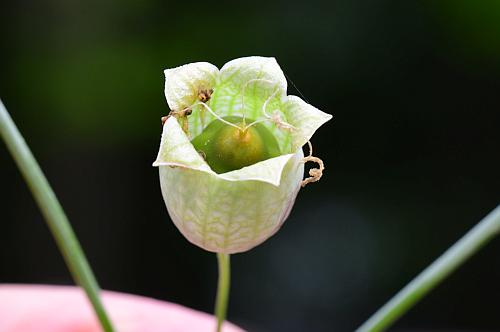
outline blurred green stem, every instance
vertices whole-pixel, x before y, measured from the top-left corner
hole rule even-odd
[[[100,289],[78,241],[60,204],[43,173],[22,136],[0,99],[0,136],[4,140],[18,167],[29,187],[63,256],[71,274],[76,283],[82,287],[85,291],[105,332],[112,332],[113,328],[100,299],[99,295]]]
[[[500,232],[500,204],[479,223],[422,272],[363,324],[357,331],[361,332],[370,331],[384,331],[405,313],[423,297],[479,250],[483,246]]]
[[[230,258],[229,254],[217,253],[218,264],[219,268],[219,275],[217,292],[216,299],[215,312],[217,319],[217,326],[216,331],[221,332],[222,326],[225,319],[227,310],[229,293],[230,285]]]

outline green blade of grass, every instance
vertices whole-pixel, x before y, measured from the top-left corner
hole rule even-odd
[[[500,205],[499,205],[443,254],[424,270],[381,308],[361,326],[356,330],[359,332],[371,332],[384,331],[403,315],[422,298],[484,246],[488,242],[500,232]]]
[[[76,283],[82,287],[85,291],[105,332],[114,332],[111,322],[108,317],[99,296],[100,289],[80,245],[62,208],[37,162],[21,134],[0,99],[0,135],[5,142],[9,150],[33,195],[62,254],[70,272]]]

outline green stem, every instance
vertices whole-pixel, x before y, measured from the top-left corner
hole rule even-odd
[[[218,264],[219,268],[219,275],[217,292],[216,301],[215,312],[217,319],[217,326],[216,331],[219,332],[221,331],[223,323],[226,317],[230,285],[230,258],[229,254],[217,253]]]
[[[0,137],[2,137],[32,193],[63,256],[71,274],[76,283],[82,287],[85,291],[105,332],[112,332],[113,328],[111,323],[107,316],[99,296],[100,289],[82,250],[80,245],[61,206],[43,173],[21,134],[0,99]]]
[[[384,331],[429,292],[479,250],[483,246],[500,232],[500,205],[479,223],[415,278],[362,325],[357,331],[361,332],[370,331]]]

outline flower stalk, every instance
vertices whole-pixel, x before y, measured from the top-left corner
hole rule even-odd
[[[113,332],[114,330],[99,296],[100,289],[85,256],[69,222],[60,204],[36,160],[25,141],[0,99],[0,136],[5,142],[9,150],[33,195],[60,250],[71,274],[76,283],[84,289],[105,332]]]
[[[216,331],[221,332],[223,324],[226,318],[228,304],[230,285],[230,255],[222,253],[217,253],[218,264],[219,270],[218,283],[215,310],[215,314],[217,318],[217,322]]]

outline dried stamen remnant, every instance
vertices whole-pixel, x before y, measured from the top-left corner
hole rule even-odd
[[[171,110],[167,116],[161,117],[161,121],[162,125],[165,123],[170,116],[175,116],[182,124],[184,132],[188,133],[188,125],[187,116],[192,115],[192,105],[179,111],[175,110]],[[200,89],[197,97],[200,102],[205,103],[209,101],[214,90],[210,88],[211,89]]]
[[[310,183],[319,181],[323,175],[324,165],[323,161],[320,158],[312,156],[312,145],[310,141],[308,141],[309,150],[309,154],[308,156],[303,158],[302,162],[306,163],[311,161],[317,163],[319,166],[319,168],[313,168],[309,170],[309,174],[311,176],[305,179],[301,182],[301,186],[304,187],[308,184]]]
[[[176,117],[177,119],[182,118],[184,118],[191,114],[192,114],[192,109],[188,107],[180,111],[176,111],[174,110],[170,111],[168,115],[166,116],[161,117],[161,121],[163,125],[169,117],[172,116]]]
[[[188,116],[192,113],[192,109],[189,107],[179,111],[172,110],[167,116],[165,116],[161,117],[161,122],[163,126],[170,116],[172,116],[176,117],[181,124],[183,131],[187,134],[189,129],[188,124],[187,116]]]
[[[200,89],[199,93],[198,94],[198,98],[199,102],[206,106],[206,104],[210,99],[214,91],[211,87],[210,89]],[[200,114],[200,118],[202,125],[202,127],[205,127],[205,108],[204,106],[201,110]]]
[[[205,103],[209,101],[214,91],[213,89],[201,89],[198,94],[198,100]]]

